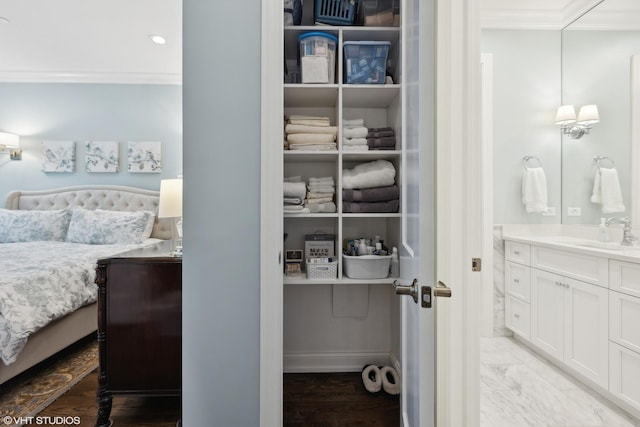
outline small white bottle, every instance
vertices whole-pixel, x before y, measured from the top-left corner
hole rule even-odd
[[[391,277],[395,278],[399,277],[399,261],[398,257],[397,248],[393,246],[391,257],[391,262],[390,273]]]
[[[598,233],[598,240],[602,242],[609,242],[610,240],[609,230],[606,224],[606,219],[604,218],[600,218],[600,223]]]
[[[361,238],[359,243],[358,246],[358,256],[363,256],[368,254],[368,251],[365,239],[363,238]]]

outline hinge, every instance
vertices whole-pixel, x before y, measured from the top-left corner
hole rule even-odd
[[[279,252],[278,257],[278,264],[281,265],[282,263],[282,252]]]
[[[482,262],[481,258],[472,258],[472,271],[481,271],[482,269]]]

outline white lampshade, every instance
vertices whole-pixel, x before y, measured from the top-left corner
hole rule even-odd
[[[160,184],[160,196],[158,214],[158,218],[173,218],[182,217],[182,179],[163,179]]]
[[[560,125],[564,125],[576,122],[576,116],[575,109],[573,105],[563,105],[558,108],[556,116],[555,124]]]
[[[19,148],[20,144],[20,139],[19,135],[4,132],[0,132],[0,147],[4,147]]]
[[[599,122],[599,115],[597,105],[594,104],[590,105],[585,105],[581,107],[578,115],[577,122],[579,124],[594,124]]]

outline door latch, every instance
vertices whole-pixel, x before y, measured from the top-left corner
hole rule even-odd
[[[472,258],[472,271],[481,271],[482,269],[482,262],[481,258]]]

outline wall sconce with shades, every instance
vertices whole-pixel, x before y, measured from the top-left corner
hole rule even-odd
[[[20,139],[19,135],[4,132],[0,132],[0,154],[9,154],[11,160],[22,160],[22,151],[20,148]]]
[[[573,105],[563,105],[558,108],[555,121],[555,125],[560,125],[563,133],[573,139],[578,139],[590,132],[592,125],[600,121],[597,106],[598,105],[593,104],[589,105],[583,105],[580,109],[576,119],[575,109]]]
[[[158,218],[170,218],[172,222],[172,248],[170,256],[181,257],[183,253],[182,240],[183,233],[182,232],[182,186],[183,179],[165,179],[161,180],[160,189],[159,207],[158,212]]]

